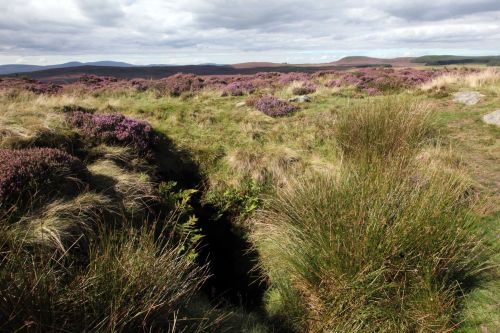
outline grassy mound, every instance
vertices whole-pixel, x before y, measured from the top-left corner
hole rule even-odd
[[[415,172],[372,165],[367,169],[344,171],[338,179],[319,174],[284,190],[270,205],[268,210],[258,215],[253,239],[261,256],[262,265],[268,273],[273,287],[269,295],[269,311],[285,318],[300,331],[317,332],[382,332],[449,331],[456,325],[454,319],[458,309],[458,299],[467,282],[475,278],[483,267],[483,251],[471,207],[473,200],[469,196],[469,185],[454,174],[442,174],[435,171]]]

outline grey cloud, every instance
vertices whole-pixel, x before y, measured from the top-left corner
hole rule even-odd
[[[163,54],[169,58],[183,53],[183,58],[202,59],[216,62],[231,55],[235,63],[249,55],[272,54],[274,58],[284,53],[283,59],[303,59],[308,52],[322,62],[323,51],[344,50],[347,54],[379,49],[382,54],[390,49],[440,47],[483,50],[500,47],[500,0],[438,0],[430,1],[384,0],[360,0],[355,2],[344,0],[318,0],[311,2],[300,0],[194,0],[187,1],[149,0],[45,0],[42,6],[38,0],[0,0],[0,63],[3,56],[58,55],[72,58],[77,55],[89,55],[122,54],[125,61],[130,54],[150,55]],[[222,58],[207,59],[208,55]]]
[[[86,16],[98,24],[105,25],[114,25],[121,19],[125,16],[125,12],[123,11],[122,4],[117,0],[77,0],[78,5]]]
[[[252,0],[213,0],[211,1],[202,1],[193,7],[193,11],[195,15],[196,23],[203,27],[221,27],[238,30],[253,29],[264,31],[271,30],[280,30],[279,27],[293,26],[295,24],[303,22],[318,21],[325,20],[335,16],[334,8],[341,8],[344,2],[343,0],[334,2],[324,1],[307,2],[300,0],[280,0],[274,1]]]
[[[495,11],[500,11],[500,0],[436,0],[426,2],[425,4],[421,2],[407,1],[395,3],[393,1],[390,6],[386,6],[386,11],[395,16],[415,21],[435,21],[453,18],[480,13]]]

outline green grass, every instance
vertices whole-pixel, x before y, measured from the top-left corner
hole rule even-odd
[[[57,327],[73,330],[127,331],[159,325],[166,331],[180,331],[186,323],[188,331],[271,332],[282,326],[310,332],[334,331],[345,332],[482,332],[498,330],[498,273],[494,269],[483,275],[477,272],[485,263],[498,266],[498,256],[481,260],[485,243],[490,251],[498,252],[499,144],[499,129],[482,123],[481,116],[500,107],[500,82],[491,72],[483,77],[453,79],[446,83],[446,95],[429,90],[398,92],[388,96],[368,97],[345,90],[321,88],[293,116],[270,118],[249,106],[235,107],[247,97],[221,97],[218,92],[206,91],[179,97],[162,96],[151,92],[111,92],[38,96],[28,93],[0,94],[0,148],[42,146],[61,147],[70,152],[83,154],[93,177],[88,189],[71,199],[47,202],[40,210],[30,212],[20,223],[0,228],[2,245],[0,283],[0,299],[0,330],[46,331]],[[194,187],[200,192],[195,198],[229,215],[244,237],[250,235],[261,256],[262,265],[271,285],[265,296],[266,317],[238,308],[214,308],[197,290],[207,273],[192,263],[199,235],[194,214],[188,202]],[[77,135],[64,121],[63,106],[77,105],[105,112],[118,112],[150,122],[166,139],[157,150],[157,164],[139,159],[130,148],[82,145]],[[179,201],[168,205],[174,212],[166,216],[169,234],[159,238],[150,228],[155,222],[150,209],[173,198]],[[452,103],[451,92],[474,89],[486,95],[474,108]],[[158,190],[158,171],[182,176],[199,173],[202,179],[176,179],[179,183],[164,193]],[[291,90],[285,88],[274,93],[281,98],[288,98]]]
[[[421,113],[415,104],[389,98],[357,109],[340,117],[336,129],[340,144],[347,158],[340,173],[336,175],[315,174],[301,179],[278,193],[266,209],[256,216],[252,237],[261,256],[261,263],[271,282],[271,289],[267,307],[272,315],[284,319],[298,331],[319,332],[391,332],[450,331],[459,325],[460,300],[464,291],[482,276],[480,272],[488,267],[488,248],[482,245],[481,228],[474,212],[476,203],[472,186],[460,170],[446,162],[454,159],[445,158],[436,166],[421,155],[415,155],[429,139],[432,128],[428,113]]]

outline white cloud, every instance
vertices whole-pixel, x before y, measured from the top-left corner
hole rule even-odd
[[[87,60],[113,59],[143,63],[174,63],[217,62],[222,63],[257,60],[298,62],[309,61],[324,62],[326,55],[335,58],[343,54],[394,55],[429,53],[438,50],[490,53],[500,49],[500,1],[496,0],[436,0],[432,1],[380,0],[318,0],[311,2],[300,0],[199,0],[182,1],[162,0],[16,0],[0,0],[0,63],[12,62],[21,57],[40,63],[73,60]]]

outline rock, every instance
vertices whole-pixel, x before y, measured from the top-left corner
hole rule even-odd
[[[300,96],[294,97],[289,99],[288,101],[291,102],[296,102],[301,103],[310,102],[311,100],[311,98],[307,95],[302,95]]]
[[[237,104],[234,106],[238,107],[242,107],[246,106],[246,104],[244,101],[242,102],[235,103]]]
[[[483,121],[488,124],[499,126],[500,126],[500,109],[493,112],[487,114],[482,117]]]
[[[478,103],[481,97],[485,97],[481,93],[473,91],[469,91],[467,92],[458,92],[453,95],[454,97],[454,101],[457,102],[465,104],[470,106]]]

